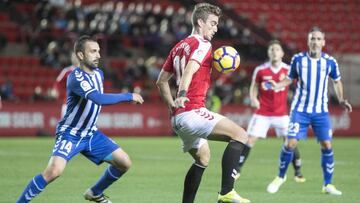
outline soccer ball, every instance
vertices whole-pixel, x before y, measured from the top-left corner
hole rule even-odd
[[[240,64],[240,56],[237,51],[233,47],[229,46],[222,46],[214,51],[213,54],[213,67],[215,67],[215,69],[221,73],[227,73],[235,71],[239,66]]]

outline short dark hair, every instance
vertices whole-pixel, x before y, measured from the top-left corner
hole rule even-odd
[[[75,41],[74,46],[74,53],[77,54],[79,52],[84,52],[84,47],[85,43],[89,41],[93,41],[96,42],[96,40],[90,36],[86,35],[84,35],[80,37]]]
[[[194,27],[197,23],[197,19],[202,19],[204,22],[207,19],[209,14],[211,14],[215,15],[219,17],[221,16],[221,9],[217,6],[207,3],[199,3],[195,5],[192,15],[191,22],[192,20],[192,24]]]
[[[276,39],[272,39],[274,40],[269,41],[268,46],[269,47],[274,44],[278,44],[278,45],[282,46],[280,41]]]
[[[323,30],[318,26],[313,26],[310,30],[308,34],[312,33],[313,32],[319,32],[323,34],[323,35],[325,39],[325,34]]]

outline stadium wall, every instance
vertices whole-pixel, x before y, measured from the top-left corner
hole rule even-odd
[[[107,134],[113,136],[172,136],[173,133],[170,127],[169,115],[165,106],[161,104],[155,105],[147,105],[123,104],[113,106],[103,107],[98,121],[98,125],[101,130]],[[60,104],[48,103],[21,104],[5,103],[0,111],[0,137],[38,136],[53,135],[58,120],[60,116]],[[331,108],[333,129],[335,136],[360,136],[360,125],[356,125],[356,120],[360,120],[360,108],[355,108],[351,114],[346,113],[340,108]],[[252,109],[248,107],[234,105],[223,107],[221,113],[234,121],[244,127],[247,126],[252,114]]]

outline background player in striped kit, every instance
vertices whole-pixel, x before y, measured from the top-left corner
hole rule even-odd
[[[56,141],[48,165],[44,171],[33,178],[29,183],[20,197],[17,202],[22,203],[29,202],[41,192],[42,192],[49,183],[53,181],[62,174],[68,162],[77,154],[81,153],[91,161],[98,165],[105,161],[109,163],[110,165],[95,185],[87,190],[84,195],[85,199],[96,202],[111,203],[103,194],[103,191],[124,174],[128,170],[131,165],[131,161],[126,152],[122,149],[112,140],[106,136],[97,129],[96,124],[102,105],[107,105],[133,101],[139,103],[143,103],[143,99],[140,95],[135,93],[113,94],[107,94],[103,93],[103,73],[98,67],[100,59],[100,50],[99,45],[95,40],[88,36],[82,36],[75,42],[74,51],[81,64],[69,75],[67,85],[67,106],[66,113],[58,124],[56,132]]]
[[[325,44],[325,34],[319,27],[315,27],[308,33],[308,43],[309,51],[298,53],[292,58],[291,69],[287,78],[278,83],[271,81],[275,90],[282,88],[290,84],[292,80],[297,79],[297,87],[291,107],[290,121],[288,133],[285,145],[282,148],[280,155],[279,175],[268,185],[267,190],[270,193],[275,193],[286,180],[286,173],[288,165],[291,161],[293,156],[293,149],[297,146],[298,140],[307,138],[307,130],[310,124],[321,147],[321,164],[323,172],[324,183],[321,192],[333,195],[341,195],[342,193],[332,183],[332,177],[334,169],[334,156],[331,142],[332,136],[331,123],[328,108],[328,78],[330,77],[333,81],[334,87],[339,103],[351,112],[352,108],[348,101],[343,96],[343,86],[341,81],[341,77],[337,61],[331,56],[321,51]]]
[[[188,153],[193,157],[194,161],[185,178],[182,203],[193,203],[204,171],[209,162],[210,156],[210,151],[207,139],[229,142],[223,154],[222,163],[222,176],[221,189],[218,199],[218,203],[229,202],[246,203],[250,201],[237,194],[234,189],[234,179],[237,173],[238,161],[247,141],[247,134],[242,128],[229,119],[219,114],[212,112],[205,108],[205,98],[211,82],[212,46],[210,42],[216,32],[221,11],[219,7],[206,3],[200,3],[195,6],[192,16],[192,34],[175,45],[172,49],[160,73],[157,83],[162,97],[168,106],[171,114],[172,127],[177,134],[183,140],[183,151]],[[175,100],[172,98],[169,81],[172,76],[176,78],[178,95]]]
[[[268,53],[269,61],[255,68],[250,88],[251,106],[255,108],[255,112],[250,121],[247,130],[249,137],[248,143],[249,147],[253,147],[258,139],[259,138],[265,138],[268,131],[271,127],[275,129],[276,135],[285,138],[288,128],[289,120],[287,104],[288,86],[284,87],[278,90],[273,90],[268,82],[270,79],[279,82],[285,78],[289,71],[289,65],[282,61],[284,54],[280,41],[276,40],[271,40],[268,45]],[[295,176],[294,178],[296,182],[306,182],[300,170],[301,166],[300,154],[297,147],[294,150],[294,156],[292,161],[295,172]],[[245,150],[240,159],[240,170],[248,155],[248,150]]]

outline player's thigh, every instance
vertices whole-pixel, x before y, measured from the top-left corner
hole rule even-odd
[[[315,134],[315,135],[319,141],[324,141],[333,139],[332,138],[332,130],[330,117],[329,113],[316,113],[318,114],[313,114],[311,122],[311,125]]]
[[[193,148],[189,150],[189,154],[194,158],[196,164],[199,164],[200,166],[207,167],[209,163],[210,159],[210,149],[208,143],[209,142],[206,142],[198,148]]]
[[[290,139],[306,139],[307,137],[307,131],[309,126],[311,122],[311,118],[310,114],[301,112],[293,111],[292,110],[290,117],[290,121],[288,127],[287,137]]]
[[[102,163],[104,161],[110,161],[114,159],[114,157],[112,157],[112,153],[116,150],[120,148],[118,144],[113,140],[105,135],[101,132],[100,131],[96,131],[90,139],[88,143],[87,142],[87,147],[86,149],[82,151],[82,154],[94,163],[98,165]]]
[[[277,136],[280,137],[284,137],[286,136],[288,131],[289,121],[290,121],[289,116],[285,115],[287,116],[275,116],[271,117],[271,128],[272,126],[275,130]]]
[[[208,136],[212,130],[215,126],[223,117],[222,115],[209,111],[204,108],[200,108],[202,109],[197,109],[179,114],[171,118],[172,128],[181,139],[183,143],[183,151],[186,152],[193,148],[197,149],[201,147],[205,142],[206,144]]]
[[[258,115],[259,114],[254,114],[251,119],[248,126],[247,131],[248,135],[252,137],[261,138],[266,138],[270,125],[271,124],[270,117],[266,116]]]
[[[67,162],[63,157],[57,156],[51,156],[51,157],[46,168],[42,173],[44,178],[48,183],[52,181],[56,178],[60,176],[64,171],[67,164]]]
[[[244,143],[246,143],[248,139],[246,131],[241,127],[228,118],[225,117],[222,119],[216,124],[211,133],[208,137],[208,139],[221,141],[225,141],[234,140]]]

